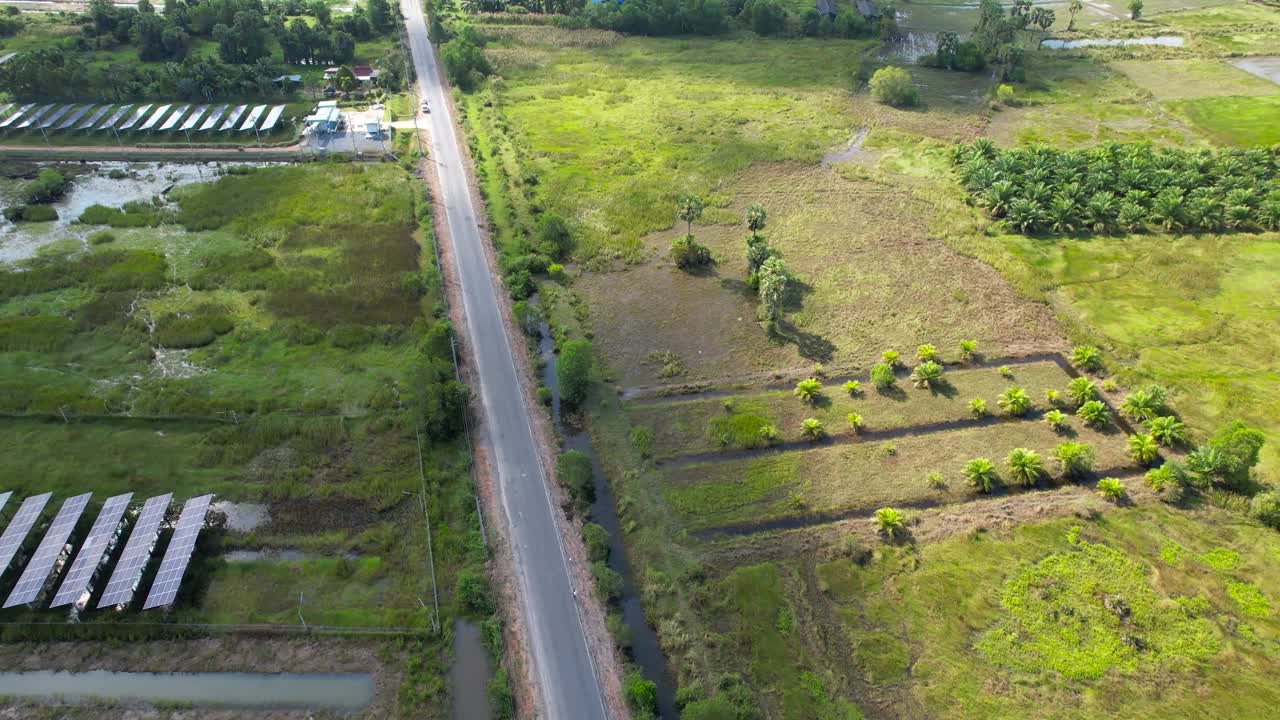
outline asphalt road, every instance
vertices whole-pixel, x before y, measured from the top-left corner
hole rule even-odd
[[[443,205],[459,279],[468,335],[488,437],[491,443],[499,497],[506,515],[529,641],[532,671],[548,720],[607,718],[604,701],[589,651],[543,468],[536,448],[529,412],[519,383],[513,351],[499,309],[500,296],[484,250],[457,134],[418,0],[401,0],[421,97],[428,98],[430,106],[431,156],[437,165]]]

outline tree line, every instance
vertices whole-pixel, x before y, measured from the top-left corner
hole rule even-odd
[[[1149,143],[1110,143],[1091,149],[1060,150],[1043,146],[1002,150],[986,139],[954,148],[952,159],[961,182],[973,202],[994,218],[1005,220],[1013,229],[1026,234],[1127,233],[1149,230],[1208,232],[1267,230],[1280,229],[1280,149],[1259,147],[1244,149],[1206,149],[1155,148]]]

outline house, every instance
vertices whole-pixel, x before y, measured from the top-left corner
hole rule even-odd
[[[330,133],[335,132],[340,128],[342,118],[341,113],[335,101],[325,101],[318,104],[313,113],[304,119],[304,124],[308,132]]]
[[[871,0],[855,0],[855,4],[858,11],[863,17],[869,20],[873,20],[880,17],[880,11]]]
[[[341,69],[337,67],[331,67],[324,70],[324,78],[327,82],[331,80],[336,76]]]
[[[369,84],[379,76],[380,72],[368,66],[353,66],[352,73],[357,81],[363,84]]]

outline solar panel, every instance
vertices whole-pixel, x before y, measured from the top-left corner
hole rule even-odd
[[[140,128],[141,131],[147,131],[153,128],[160,120],[173,106],[170,104],[161,106],[155,110],[155,111]]]
[[[31,528],[36,521],[50,497],[52,493],[46,493],[41,495],[29,497],[22,504],[4,532],[0,537],[0,576],[6,571]]]
[[[4,510],[3,509],[12,493],[11,491],[7,491],[0,494],[0,510]]]
[[[87,130],[93,128],[103,116],[107,114],[112,109],[113,105],[107,105],[99,106],[84,122],[75,127],[76,130]]]
[[[55,517],[3,607],[7,608],[35,601],[46,582],[54,565],[64,548],[92,494],[86,493],[66,499]]]
[[[160,131],[171,131],[177,123],[190,108],[190,105],[183,105],[173,112],[158,129]]]
[[[113,128],[129,111],[134,106],[127,104],[118,108],[109,118],[96,128],[98,130],[105,130]]]
[[[66,129],[70,127],[80,120],[90,110],[95,106],[93,105],[86,105],[77,109],[64,118],[62,122],[57,125],[55,129],[60,130]]]
[[[263,113],[267,107],[266,105],[261,105],[253,108],[253,109],[239,128],[240,131],[246,131],[253,130]]]
[[[54,107],[53,103],[39,108],[29,115],[17,126],[20,130],[26,128],[39,121],[41,117]]]
[[[50,608],[69,604],[79,599],[87,587],[117,531],[132,494],[128,493],[109,498],[104,504],[88,535],[51,603]]]
[[[33,103],[23,106],[14,112],[15,113],[7,118],[2,122],[0,122],[0,129],[7,128],[29,111],[36,105]]]
[[[286,106],[284,105],[279,105],[272,108],[270,112],[259,128],[260,132],[268,132],[275,127]]]
[[[209,106],[203,105],[195,108],[191,115],[187,119],[180,128],[181,131],[188,132],[196,127],[201,118],[207,110]]]
[[[212,495],[206,495],[188,500],[185,504],[143,609],[147,609],[172,604],[175,599],[195,545],[196,539],[203,526]]]
[[[203,124],[199,127],[199,131],[203,132],[214,128],[225,113],[228,107],[227,103],[219,106],[211,112]]]
[[[40,129],[46,129],[50,128],[61,119],[74,107],[74,105],[68,105],[61,107],[46,117],[40,124]]]
[[[140,512],[126,545],[98,604],[98,608],[124,603],[130,600],[153,550],[159,528],[172,498],[171,493],[148,499]]]
[[[240,105],[232,109],[226,120],[219,129],[219,132],[225,131],[234,128],[237,122],[248,106],[246,105]]]
[[[152,104],[145,104],[138,107],[125,123],[117,129],[121,131],[126,131],[132,129],[154,105]]]

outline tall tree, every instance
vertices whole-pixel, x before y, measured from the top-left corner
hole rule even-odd
[[[788,274],[782,259],[777,257],[771,257],[763,262],[758,272],[758,293],[767,319],[771,322],[776,319],[785,295],[788,279]]]

